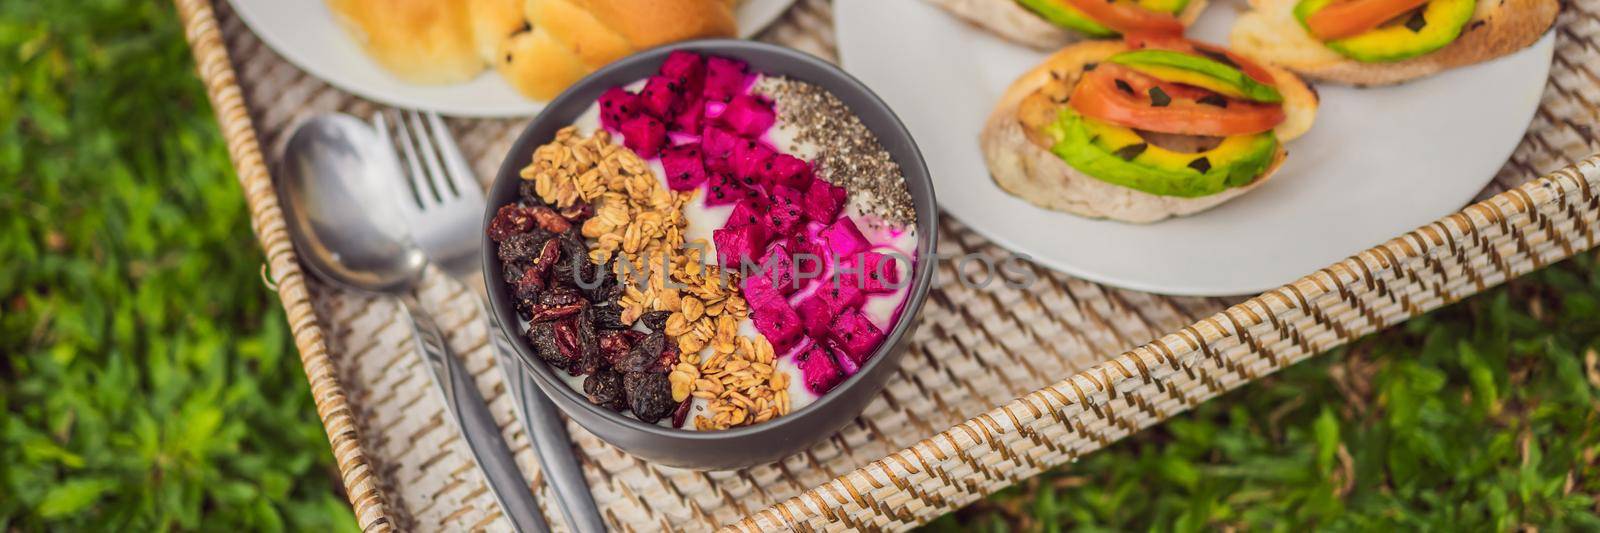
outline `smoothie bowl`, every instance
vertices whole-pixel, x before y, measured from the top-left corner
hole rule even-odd
[[[931,282],[937,215],[930,177],[916,146],[894,114],[859,82],[819,59],[781,47],[745,41],[697,41],[649,51],[611,65],[575,85],[546,108],[515,141],[490,191],[485,223],[485,274],[493,310],[539,387],[570,417],[605,441],[659,464],[702,469],[735,468],[781,459],[833,433],[860,413],[893,373]]]

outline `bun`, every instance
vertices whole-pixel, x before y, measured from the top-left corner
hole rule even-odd
[[[732,0],[325,0],[336,18],[374,59],[396,76],[411,83],[444,84],[469,81],[491,64],[515,89],[534,100],[549,100],[583,76],[611,62],[638,51],[681,40],[710,37],[732,37],[737,33]]]
[[[997,35],[1017,43],[1041,50],[1056,50],[1066,45],[1088,39],[1082,34],[1053,24],[1022,5],[1016,0],[926,0],[971,23]],[[1179,14],[1179,18],[1186,26],[1192,24],[1207,5],[1207,0],[1191,0]]]
[[[1012,84],[989,117],[980,135],[980,146],[993,179],[1003,189],[1038,206],[1092,218],[1104,218],[1137,223],[1147,223],[1203,211],[1250,191],[1268,180],[1287,155],[1281,145],[1270,165],[1254,182],[1209,196],[1194,198],[1159,196],[1112,184],[1084,174],[1071,166],[1050,151],[1049,140],[1026,127],[1019,113],[1024,101],[1059,76],[1069,84],[1075,83],[1085,64],[1098,62],[1128,49],[1121,41],[1090,41],[1064,48]],[[1318,100],[1313,90],[1294,74],[1277,67],[1265,66],[1273,74],[1275,83],[1285,99],[1286,121],[1274,130],[1281,142],[1303,135],[1314,119]]]
[[[1478,0],[1475,13],[1458,38],[1441,49],[1407,60],[1388,63],[1366,63],[1347,58],[1329,49],[1310,35],[1294,17],[1293,11],[1299,0],[1250,0],[1252,10],[1240,15],[1230,32],[1231,47],[1238,52],[1283,66],[1311,78],[1347,84],[1369,86],[1394,84],[1435,74],[1444,70],[1486,61],[1512,53],[1531,45],[1551,28],[1560,9],[1559,0]]]
[[[589,72],[632,53],[663,44],[695,38],[734,36],[736,29],[731,4],[724,0],[525,0],[525,10],[533,29],[515,36],[503,46],[494,65],[520,91],[533,99],[548,100]]]
[[[396,76],[408,82],[424,84],[443,84],[463,82],[472,79],[484,69],[485,62],[476,49],[463,0],[327,0],[327,4],[337,20],[375,60]]]

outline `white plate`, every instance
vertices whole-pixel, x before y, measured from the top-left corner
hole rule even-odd
[[[234,9],[254,33],[285,59],[311,74],[341,89],[368,99],[394,106],[434,111],[445,115],[490,117],[527,116],[538,112],[544,104],[522,97],[492,69],[487,69],[478,77],[466,83],[447,85],[420,85],[404,82],[392,76],[368,56],[337,23],[322,0],[231,0]],[[742,37],[753,35],[778,18],[794,0],[744,0],[735,13]]]
[[[1317,121],[1308,134],[1287,144],[1289,156],[1279,173],[1256,191],[1198,215],[1143,226],[1092,220],[1039,208],[1001,190],[990,178],[975,139],[994,102],[1017,76],[1040,62],[1046,55],[1014,45],[968,25],[921,0],[839,0],[834,9],[840,51],[845,68],[866,83],[894,109],[912,132],[929,164],[942,208],[985,236],[1044,265],[1097,282],[1151,292],[1186,295],[1251,294],[1274,288],[1461,208],[1485,186],[1514,150],[1537,108],[1552,57],[1552,35],[1511,56],[1396,87],[1366,89],[1318,85],[1323,101]],[[1215,1],[1189,34],[1201,40],[1223,44],[1238,6]]]

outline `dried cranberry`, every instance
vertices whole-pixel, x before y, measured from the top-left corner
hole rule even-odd
[[[652,371],[664,373],[669,372],[679,361],[680,351],[676,344],[668,342],[658,358],[658,362]]]
[[[595,212],[591,204],[585,203],[577,203],[565,209],[560,210],[559,213],[562,217],[574,224],[580,224],[593,216]]]
[[[558,239],[551,238],[543,242],[537,255],[535,256],[533,264],[534,269],[533,274],[542,280],[548,280],[550,271],[552,266],[559,261],[560,255],[560,243]]]
[[[687,419],[693,400],[693,396],[684,399],[677,407],[674,411],[672,421],[673,428],[682,428],[684,423]]]
[[[602,357],[612,366],[619,366],[631,350],[634,344],[632,337],[623,331],[604,331],[598,334],[599,347]]]
[[[565,233],[571,229],[571,223],[554,210],[548,207],[542,206],[537,207],[528,208],[529,214],[536,222],[539,227],[547,231],[558,234]]]
[[[526,232],[533,228],[536,223],[534,216],[529,210],[514,204],[510,204],[501,207],[491,221],[488,233],[492,240],[499,242],[517,234]]]
[[[539,303],[544,305],[555,306],[561,306],[575,304],[583,304],[585,301],[580,293],[575,289],[567,285],[557,284],[549,287],[540,297]]]
[[[534,322],[549,322],[564,319],[578,314],[584,308],[584,304],[579,302],[563,305],[555,305],[537,304],[531,307],[529,321]]]
[[[579,359],[580,355],[577,345],[577,335],[574,320],[570,319],[553,323],[555,345],[559,352],[561,359],[567,361],[567,370],[574,375],[581,375],[579,368],[574,368],[573,363]]]

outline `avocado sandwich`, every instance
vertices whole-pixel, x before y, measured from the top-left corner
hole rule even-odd
[[[1239,16],[1231,31],[1231,46],[1240,52],[1269,61],[1314,79],[1365,86],[1394,84],[1506,55],[1531,45],[1552,26],[1560,7],[1559,0],[1249,0],[1251,10]]]
[[[1144,223],[1200,212],[1244,193],[1265,182],[1287,155],[1282,144],[1306,132],[1314,120],[1319,102],[1315,93],[1299,76],[1274,66],[1258,64],[1227,50],[1173,36],[1128,35],[1124,40],[1087,41],[1061,49],[1012,84],[988,119],[979,139],[992,178],[1006,191],[1039,206],[1083,216]]]
[[[927,0],[932,3],[974,24],[1015,42],[1043,50],[1053,50],[1084,39],[1113,37],[1127,33],[1164,33],[1181,34],[1184,28],[1193,23],[1207,4],[1207,0]]]

